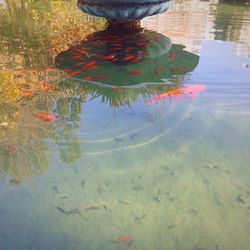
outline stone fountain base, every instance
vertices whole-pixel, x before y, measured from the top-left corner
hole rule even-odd
[[[136,1],[130,2],[132,1],[120,1],[118,5],[118,3],[103,3],[100,1],[78,0],[78,6],[82,11],[95,16],[103,17],[109,20],[124,21],[128,21],[139,20],[147,16],[151,16],[157,14],[165,12],[169,7],[171,1],[167,0],[149,1],[148,2]]]

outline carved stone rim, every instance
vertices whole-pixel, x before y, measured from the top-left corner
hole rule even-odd
[[[120,7],[122,8],[126,6],[127,7],[133,7],[142,6],[140,7],[151,5],[156,5],[169,2],[172,0],[159,0],[158,2],[154,2],[136,3],[133,2],[129,3],[116,3],[118,4],[112,3],[103,3],[105,4],[99,3],[91,3],[85,0],[78,0],[78,4],[82,4],[87,5],[91,7],[98,7],[109,8],[116,7],[114,8]]]

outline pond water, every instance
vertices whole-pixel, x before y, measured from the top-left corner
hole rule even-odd
[[[87,16],[78,10],[75,1],[29,0],[0,0],[0,7],[0,250],[37,250],[138,249],[237,250],[250,248],[250,92],[250,2],[177,0],[166,13],[142,20],[143,33],[128,38],[126,34],[121,34],[116,37],[106,33],[104,20]]]

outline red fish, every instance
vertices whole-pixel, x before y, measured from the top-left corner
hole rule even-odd
[[[134,59],[135,57],[133,55],[129,55],[131,56],[128,56],[122,59],[125,61],[129,61]]]
[[[88,76],[82,79],[85,80],[90,81],[95,79],[91,76]]]
[[[82,72],[78,71],[73,71],[67,74],[70,76],[74,76]]]
[[[119,241],[126,245],[130,245],[133,241],[133,238],[130,236],[120,236],[118,239]]]
[[[156,70],[155,73],[155,75],[160,75],[159,71]]]
[[[137,75],[144,74],[140,71],[132,71],[130,72],[129,73],[129,74],[133,75]]]
[[[24,90],[25,91],[21,91],[19,94],[19,96],[24,97],[30,97],[34,96],[34,93],[32,91]]]
[[[175,59],[177,57],[176,53],[174,53],[170,55],[169,58],[171,59]]]
[[[82,70],[86,70],[96,68],[97,61],[96,63],[96,61],[92,61],[90,62],[89,62],[85,65],[84,66],[82,69]]]
[[[116,54],[110,54],[112,55],[102,56],[101,57],[102,59],[106,59],[111,60],[115,58]]]
[[[33,115],[33,116],[47,122],[54,121],[58,119],[59,119],[60,116],[56,114],[39,113],[38,113],[34,114]]]

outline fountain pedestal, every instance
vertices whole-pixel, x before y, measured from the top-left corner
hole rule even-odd
[[[83,11],[89,14],[96,16],[103,17],[107,19],[112,22],[114,21],[123,22],[129,22],[134,23],[131,21],[139,20],[145,17],[165,12],[169,7],[171,0],[78,0],[78,7]]]

